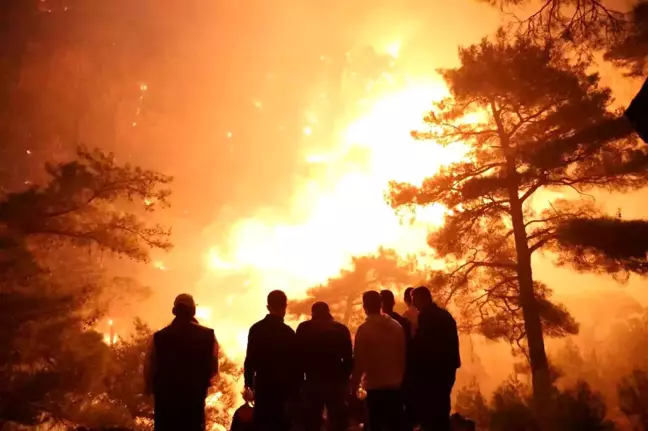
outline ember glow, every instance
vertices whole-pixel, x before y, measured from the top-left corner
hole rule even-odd
[[[304,154],[304,164],[313,168],[314,173],[306,178],[292,198],[287,212],[278,214],[268,211],[256,217],[240,220],[231,228],[227,243],[213,244],[206,253],[205,262],[207,273],[200,284],[197,299],[201,306],[198,311],[198,320],[217,329],[219,340],[229,356],[236,360],[243,359],[248,326],[264,314],[266,293],[274,289],[282,288],[292,298],[303,296],[307,288],[323,282],[348,265],[352,256],[375,252],[381,246],[393,248],[402,253],[418,253],[427,249],[426,234],[429,229],[442,223],[445,207],[433,206],[419,211],[413,224],[402,223],[385,201],[384,193],[390,180],[418,183],[438,170],[440,166],[459,160],[465,155],[466,147],[460,144],[444,148],[430,141],[415,141],[410,135],[411,130],[425,128],[422,119],[434,102],[448,93],[442,84],[437,80],[406,83],[400,87],[391,86],[362,102],[363,112],[354,118],[337,120],[342,130],[340,141],[328,151]],[[307,112],[305,116],[313,123],[304,127],[305,148],[322,148],[314,131],[317,116]],[[226,278],[236,276],[242,280],[238,288],[224,286]],[[388,46],[393,55],[397,55],[400,44]],[[220,289],[226,290],[228,295],[222,296]]]
[[[120,338],[119,337],[119,336],[116,332],[113,319],[109,318],[107,321],[107,329],[103,336],[103,340],[107,345],[111,346],[118,342]]]

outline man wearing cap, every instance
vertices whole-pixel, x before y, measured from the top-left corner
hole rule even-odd
[[[311,319],[300,324],[296,332],[300,367],[305,379],[302,389],[302,396],[303,406],[302,413],[303,427],[305,431],[320,431],[322,424],[322,415],[326,406],[328,429],[335,431],[343,431],[347,429],[348,419],[347,398],[350,391],[349,380],[353,367],[353,351],[350,332],[344,324],[335,321],[330,313],[329,306],[324,302],[315,302],[311,309]]]
[[[218,345],[213,329],[199,325],[195,317],[196,305],[192,296],[188,294],[181,294],[175,299],[172,311],[175,317],[171,324],[154,334],[144,366],[144,374],[146,393],[154,395],[154,431],[205,431],[205,399],[213,377],[218,371]]]
[[[267,297],[268,316],[253,325],[249,330],[246,356],[244,364],[244,374],[245,386],[253,394],[254,404],[253,422],[256,430],[265,431],[288,431],[292,425],[291,411],[298,394],[303,375],[300,376],[296,348],[296,335],[292,328],[284,323],[287,306],[287,298],[284,292],[276,290],[269,293]]]

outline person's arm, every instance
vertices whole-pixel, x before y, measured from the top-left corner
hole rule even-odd
[[[292,383],[292,393],[293,397],[297,398],[304,380],[304,372],[300,348],[296,334],[292,328],[288,327],[288,332],[290,343],[290,347],[288,352],[288,359],[292,365],[291,376],[293,380]]]
[[[399,353],[398,357],[399,361],[397,365],[399,370],[404,374],[405,369],[406,365],[407,345],[406,333],[403,329],[405,328],[399,324],[398,328],[394,328],[394,336],[397,338],[396,343],[396,348]]]
[[[366,356],[365,335],[362,326],[357,329],[354,346],[354,365],[351,380],[352,390],[355,391],[360,385],[363,376],[366,370]]]
[[[450,316],[451,322],[451,344],[450,348],[452,349],[451,352],[453,353],[454,365],[457,369],[461,367],[460,349],[459,342],[458,330],[456,322],[452,316]]]
[[[412,337],[416,333],[418,326],[418,318],[419,314],[416,310],[412,310],[410,313],[410,322]]]
[[[145,394],[153,394],[154,390],[153,383],[155,371],[155,354],[156,356],[154,338],[151,338],[146,352],[145,357],[143,368],[144,386],[144,390]]]
[[[254,378],[258,365],[259,360],[258,355],[259,355],[255,328],[254,326],[249,330],[248,338],[245,361],[244,362],[244,381],[245,387],[252,389],[254,385]]]
[[[353,345],[350,332],[346,326],[341,326],[342,337],[341,335],[342,343],[342,359],[343,367],[345,374],[345,378],[350,378],[353,371],[354,364],[353,353]]]
[[[217,338],[216,339],[213,329],[211,335],[213,339],[212,365],[211,376],[213,377],[217,375],[219,372],[219,344]]]
[[[407,318],[403,318],[401,324],[403,331],[405,339],[406,345],[411,340],[412,334],[412,327],[411,323]]]
[[[303,322],[298,325],[296,332],[295,339],[295,357],[296,365],[302,374],[305,372],[305,367],[307,358],[308,348],[308,338],[306,333],[307,331],[306,326],[303,324],[306,322]]]
[[[410,346],[410,363],[413,368],[413,373],[423,372],[427,369],[430,356],[430,349],[433,348],[430,341],[434,339],[430,333],[430,325],[425,321],[426,317],[422,318],[421,313],[417,317],[417,328],[412,339]]]

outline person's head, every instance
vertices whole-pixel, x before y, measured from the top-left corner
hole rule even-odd
[[[196,311],[196,305],[194,299],[191,295],[187,294],[180,294],[175,298],[172,311],[173,315],[179,318],[188,320],[194,318]]]
[[[408,287],[404,292],[404,301],[407,306],[412,306],[412,292],[414,291],[414,287]]]
[[[381,295],[376,291],[365,291],[362,298],[363,302],[363,307],[365,312],[368,316],[373,315],[380,314],[382,305]]]
[[[419,310],[427,307],[433,303],[433,302],[430,290],[424,286],[420,286],[413,290],[412,295],[412,302],[415,307]]]
[[[268,294],[267,299],[267,306],[268,312],[272,315],[277,316],[282,318],[285,317],[287,306],[287,296],[283,291],[279,290],[274,290]]]
[[[395,298],[393,293],[389,290],[382,290],[380,293],[382,309],[383,313],[389,313],[393,312],[395,304]]]
[[[327,303],[321,301],[317,301],[312,305],[311,310],[311,316],[313,320],[328,320],[332,319],[329,307]]]

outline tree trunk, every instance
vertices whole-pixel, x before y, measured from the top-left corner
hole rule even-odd
[[[542,431],[552,431],[551,421],[552,413],[552,387],[545,347],[541,321],[535,296],[531,264],[531,258],[522,207],[523,203],[519,195],[519,180],[514,152],[510,145],[510,139],[501,120],[500,113],[494,101],[491,104],[492,114],[497,127],[503,155],[505,160],[507,180],[506,185],[509,197],[510,210],[517,257],[517,275],[519,287],[520,300],[529,352],[530,365],[532,373],[533,401],[535,414]]]
[[[517,174],[514,168],[508,172],[515,177],[509,179],[509,195],[512,221],[517,257],[517,274],[520,292],[520,301],[522,309],[529,352],[530,364],[532,372],[533,398],[536,415],[542,430],[547,431],[551,430],[551,383],[547,358],[545,349],[542,326],[535,296],[532,273],[531,260],[531,254],[529,249],[522,208],[522,203],[518,195]]]
[[[354,299],[356,299],[352,296],[348,296],[346,300],[346,304],[345,311],[343,318],[343,324],[348,327],[353,312],[354,304]]]

